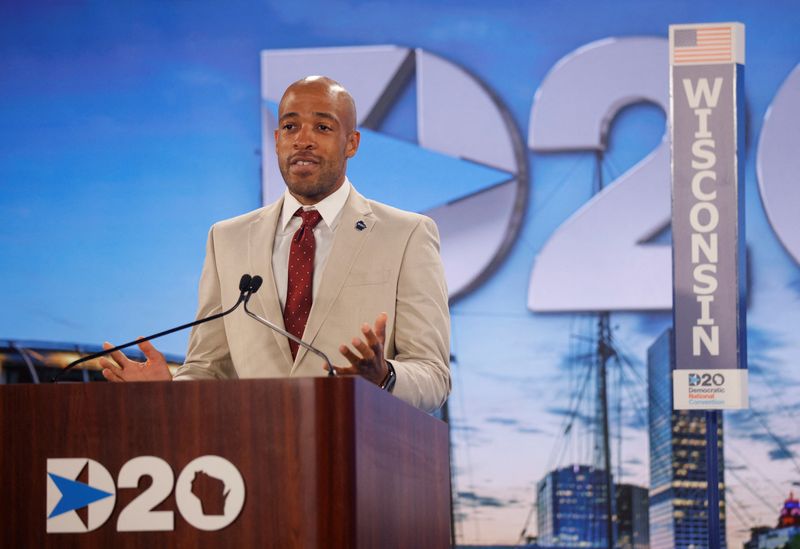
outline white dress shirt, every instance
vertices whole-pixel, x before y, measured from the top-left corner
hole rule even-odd
[[[284,202],[275,235],[272,253],[272,261],[273,273],[278,293],[281,309],[285,306],[288,281],[288,264],[292,238],[296,231],[300,228],[302,221],[300,217],[293,215],[301,206],[304,210],[317,210],[322,218],[313,231],[316,243],[312,289],[312,296],[316,299],[317,293],[332,245],[335,230],[338,225],[341,212],[350,192],[351,184],[346,177],[341,187],[318,203],[310,206],[301,205],[287,188],[284,194]]]

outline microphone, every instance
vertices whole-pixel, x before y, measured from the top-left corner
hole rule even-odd
[[[254,278],[248,274],[244,274],[241,278],[239,284],[240,295],[237,301],[232,307],[225,311],[170,329],[105,350],[89,355],[83,357],[70,363],[51,379],[53,383],[57,382],[70,370],[77,365],[112,353],[140,343],[164,336],[207,322],[218,319],[231,313],[241,304],[246,301],[254,290],[252,289]],[[259,281],[256,286],[256,290],[261,286],[261,277],[255,276]]]
[[[257,292],[260,288],[263,282],[263,278],[256,274],[249,283],[249,293],[245,299],[245,304],[249,300],[251,295]]]
[[[252,282],[252,277],[248,274],[244,274],[241,278],[239,284],[239,289],[242,293],[250,290]]]
[[[250,291],[244,299],[244,310],[247,315],[264,325],[295,342],[300,346],[315,354],[324,360],[328,368],[328,376],[331,377],[337,375],[328,357],[321,351],[292,334],[276,325],[268,320],[259,316],[248,309],[248,303],[251,296],[261,287],[263,280],[260,276],[256,275],[252,279],[250,287]]]

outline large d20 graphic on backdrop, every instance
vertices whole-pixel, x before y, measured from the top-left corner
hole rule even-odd
[[[285,88],[294,81],[309,75],[326,75],[342,83],[355,98],[362,140],[358,155],[348,163],[348,175],[358,190],[367,197],[404,209],[427,214],[437,222],[441,234],[442,253],[451,299],[464,295],[483,281],[507,253],[521,223],[527,196],[528,169],[524,144],[508,113],[476,78],[449,62],[424,50],[389,46],[262,51],[261,57],[263,114],[263,194],[265,204],[277,199],[285,188],[276,162],[273,133],[277,126],[277,104]],[[417,142],[406,141],[380,133],[381,124],[411,80],[415,79]]]

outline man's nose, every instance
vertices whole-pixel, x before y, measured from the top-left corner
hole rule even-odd
[[[306,126],[301,126],[296,134],[294,143],[294,147],[298,149],[307,149],[314,148],[316,144],[313,132],[310,127]]]

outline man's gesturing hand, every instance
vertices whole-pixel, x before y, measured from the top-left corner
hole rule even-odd
[[[106,379],[113,382],[156,381],[168,381],[172,379],[164,356],[149,342],[139,342],[138,346],[147,358],[146,362],[136,362],[129,359],[119,350],[110,354],[119,366],[115,365],[107,358],[100,358],[100,363],[104,368],[102,372]],[[104,349],[109,349],[114,347],[106,341],[103,345]]]
[[[334,367],[337,373],[343,375],[359,375],[378,385],[384,381],[389,371],[388,366],[384,358],[385,333],[388,315],[384,312],[377,316],[373,330],[367,323],[363,324],[361,330],[364,339],[354,337],[351,343],[357,352],[352,351],[347,345],[341,345],[338,350],[350,363],[350,367]]]

